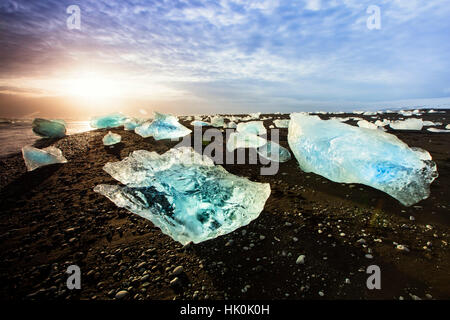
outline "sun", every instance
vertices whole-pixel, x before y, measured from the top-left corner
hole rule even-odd
[[[99,73],[90,72],[71,77],[63,81],[63,94],[70,97],[79,98],[85,100],[103,100],[116,98],[120,96],[122,92],[122,88],[120,84],[111,77]]]

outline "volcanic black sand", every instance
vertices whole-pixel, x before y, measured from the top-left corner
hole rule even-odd
[[[389,131],[411,146],[428,150],[437,164],[439,176],[431,186],[431,197],[411,207],[405,207],[385,193],[363,185],[335,183],[315,174],[302,172],[294,159],[280,165],[279,172],[273,176],[260,175],[261,164],[223,165],[229,172],[257,181],[270,183],[272,191],[263,211],[255,221],[229,234],[200,244],[183,246],[164,234],[149,221],[116,206],[106,198],[94,192],[92,188],[101,183],[117,184],[102,168],[105,163],[122,159],[135,150],[144,149],[163,153],[178,143],[169,140],[157,141],[120,129],[111,129],[122,136],[122,143],[112,148],[103,147],[102,138],[108,130],[99,130],[66,137],[57,141],[39,140],[35,146],[43,147],[53,144],[62,150],[69,162],[40,168],[27,173],[20,154],[0,159],[0,299],[115,299],[117,291],[127,290],[121,297],[129,299],[450,299],[450,252],[449,248],[450,204],[450,134],[421,131]],[[68,290],[66,268],[73,263],[81,267],[81,290]],[[381,290],[368,290],[366,267],[377,264],[381,270]],[[428,113],[421,116],[424,120],[440,121],[447,125],[450,111],[446,113]],[[280,144],[287,147],[287,129],[281,129]],[[171,272],[179,265],[184,271],[176,277]],[[305,255],[304,264],[295,264],[299,255]],[[406,246],[410,251],[398,250],[397,244]],[[388,114],[381,117],[393,119],[398,114]],[[272,120],[265,120],[266,129],[272,124]],[[339,117],[356,116],[360,115],[340,114]],[[274,116],[285,119],[289,115]]]

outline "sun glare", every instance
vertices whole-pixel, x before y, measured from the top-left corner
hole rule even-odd
[[[119,83],[104,75],[92,73],[88,73],[68,79],[63,83],[63,94],[73,97],[89,100],[104,100],[119,97],[122,92],[121,87]]]

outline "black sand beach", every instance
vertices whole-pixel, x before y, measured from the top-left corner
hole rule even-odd
[[[248,225],[224,236],[200,244],[183,246],[162,233],[149,221],[116,206],[106,198],[94,192],[92,188],[101,183],[116,183],[102,168],[105,163],[124,159],[131,151],[143,149],[164,153],[178,143],[168,140],[156,141],[152,138],[142,138],[133,132],[116,129],[110,130],[122,136],[122,142],[113,148],[104,147],[101,140],[108,130],[98,130],[66,137],[56,141],[39,140],[37,147],[54,145],[62,150],[69,163],[52,165],[27,173],[21,154],[0,158],[0,299],[115,299],[116,293],[125,289],[124,299],[416,299],[450,299],[450,214],[450,134],[428,132],[425,128],[421,131],[390,131],[411,147],[419,147],[429,151],[437,165],[439,176],[432,184],[430,197],[411,207],[405,207],[385,193],[363,185],[335,183],[315,174],[301,172],[295,158],[281,165],[276,176],[260,176],[260,165],[223,165],[228,172],[257,181],[270,183],[272,192],[260,217]],[[68,290],[66,268],[73,264],[81,266],[81,290]],[[366,267],[376,264],[381,268],[381,290],[368,290]],[[424,113],[422,120],[439,121],[450,117],[450,109],[444,113]],[[287,129],[281,129],[280,144],[287,147]],[[175,282],[172,271],[182,265],[183,271]],[[295,264],[299,255],[305,255],[304,264]],[[370,116],[340,114],[339,117],[356,116],[371,120]],[[397,244],[406,246],[410,251],[398,250]],[[261,115],[284,119],[289,116]],[[272,124],[272,120],[265,120],[266,129]],[[181,122],[190,128],[189,122]]]

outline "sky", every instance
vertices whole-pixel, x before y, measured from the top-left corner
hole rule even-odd
[[[77,118],[119,111],[132,115],[146,114],[156,110],[178,114],[316,111],[373,110],[383,108],[429,105],[435,107],[450,106],[450,6],[448,0],[330,0],[222,0],[218,1],[162,0],[158,1],[130,0],[115,1],[111,0],[41,0],[29,1],[1,0],[0,8],[0,117],[44,117]],[[79,8],[79,14],[67,9],[74,5]]]

